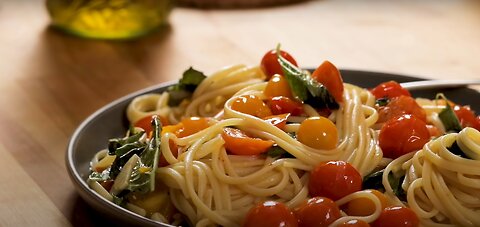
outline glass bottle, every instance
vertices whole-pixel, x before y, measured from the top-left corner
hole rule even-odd
[[[46,0],[46,6],[51,18],[53,26],[69,33],[88,38],[111,39],[126,39],[138,37],[148,33],[167,23],[168,16],[173,6],[173,0]]]

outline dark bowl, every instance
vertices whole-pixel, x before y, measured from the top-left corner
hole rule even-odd
[[[81,123],[72,136],[68,145],[66,156],[66,166],[71,179],[79,194],[85,201],[98,211],[107,215],[113,220],[118,223],[128,223],[129,226],[133,225],[146,226],[171,226],[166,224],[160,223],[141,216],[108,201],[89,188],[86,182],[89,172],[89,164],[94,154],[100,150],[106,148],[108,139],[123,136],[128,128],[128,122],[125,115],[126,108],[130,101],[135,97],[143,94],[162,91],[176,82],[169,82],[150,87],[125,96],[109,104],[98,110]],[[345,83],[346,82],[367,88],[371,88],[384,81],[394,80],[398,82],[405,82],[422,80],[423,78],[407,76],[383,73],[349,70],[340,70]],[[429,89],[414,91],[411,94],[416,97],[421,97],[433,99],[438,92],[444,93],[448,98],[457,103],[465,105],[470,104],[473,110],[480,113],[480,106],[474,102],[480,98],[480,94],[475,90],[467,88],[454,88],[452,89]]]

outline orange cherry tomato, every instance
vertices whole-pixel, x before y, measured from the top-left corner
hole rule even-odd
[[[292,94],[290,87],[287,81],[284,76],[277,74],[276,74],[272,77],[271,77],[266,86],[263,92],[267,97],[285,96],[290,98],[293,97]]]
[[[370,227],[370,224],[362,220],[356,219],[353,219],[346,221],[336,226],[338,227]]]
[[[178,147],[176,143],[172,140],[169,140],[169,147],[174,157],[178,157]],[[160,156],[158,164],[158,167],[164,167],[169,165],[169,164],[163,154],[163,152]]]
[[[343,102],[343,97],[344,87],[343,80],[338,69],[332,63],[328,61],[324,61],[312,74],[312,78],[321,83],[325,86],[328,91],[334,98],[336,102],[341,103]]]
[[[425,122],[412,115],[406,114],[388,120],[381,128],[379,136],[379,145],[383,152],[384,157],[395,159],[405,154],[419,150],[430,140],[430,135]]]
[[[455,105],[453,108],[455,114],[459,120],[461,125],[464,129],[466,127],[471,127],[480,130],[480,123],[474,112],[471,110],[469,106],[465,106]]]
[[[378,219],[373,222],[372,225],[374,227],[415,227],[419,226],[419,220],[417,216],[410,208],[397,206],[392,206],[384,209],[381,213]]]
[[[250,209],[245,218],[243,225],[245,227],[297,227],[298,225],[297,220],[293,213],[289,210],[287,206],[282,203],[274,201],[266,201],[258,204]]]
[[[232,109],[237,111],[257,117],[262,118],[272,115],[272,112],[260,98],[254,95],[244,95],[236,98],[233,102],[231,106]]]
[[[297,133],[297,139],[302,143],[310,147],[317,149],[327,149],[325,150],[333,149],[337,146],[338,140],[338,132],[336,127],[334,123],[327,118],[323,117],[311,117],[306,119],[301,123]]]
[[[349,215],[352,216],[366,216],[370,215],[375,212],[376,208],[374,202],[364,197],[360,197],[352,200],[346,206],[345,212]],[[366,189],[368,190],[363,190],[376,196],[379,200],[381,204],[381,208],[383,209],[388,206],[388,201],[386,196],[381,192],[377,190],[371,189]]]
[[[294,213],[298,220],[298,227],[319,227],[328,226],[336,220],[341,217],[341,213],[339,208],[336,203],[332,200],[328,198],[322,197],[313,197],[304,202],[298,207],[294,209]]]
[[[287,120],[290,114],[287,113],[287,114],[274,115],[264,118],[264,120],[277,127],[283,130],[285,130],[284,129],[286,125]]]
[[[209,127],[209,119],[207,118],[195,117],[192,117],[188,118],[182,119],[181,124],[182,122],[183,127],[178,133],[178,137],[182,138],[196,133],[204,129]]]
[[[302,114],[303,112],[303,106],[301,103],[294,101],[291,99],[287,97],[281,96],[271,97],[267,102],[267,104],[271,110],[272,113],[277,115],[280,114],[290,113],[293,116],[298,116]]]
[[[391,118],[399,116],[405,114],[410,114],[415,116],[426,123],[426,113],[424,109],[410,96],[398,96],[400,97],[395,97],[391,99],[389,103],[384,107],[379,109],[379,118],[378,122],[385,122]]]
[[[320,196],[329,198],[335,200],[341,199],[345,196],[362,189],[362,178],[359,172],[349,163],[342,161],[331,161],[318,164],[311,172],[308,187],[310,196]]]
[[[167,118],[157,115],[150,115],[143,118],[142,118],[136,122],[135,121],[134,127],[138,127],[144,129],[146,133],[146,135],[150,135],[153,130],[152,125],[151,126],[153,117],[159,117],[162,127],[170,124]]]
[[[383,98],[392,98],[404,95],[407,96],[411,96],[410,92],[402,87],[400,84],[394,81],[389,81],[380,84],[371,90],[372,94],[378,99]]]
[[[268,81],[273,75],[278,74],[283,75],[283,71],[278,61],[277,53],[276,50],[271,50],[264,55],[261,61],[260,67],[267,77]],[[296,66],[298,66],[296,61],[295,60],[290,54],[286,52],[281,50],[280,55],[286,59],[289,62]]]
[[[273,147],[274,142],[270,140],[264,140],[257,138],[252,138],[247,135],[242,131],[238,129],[232,128],[224,128],[222,133],[222,137],[225,142],[225,147],[230,153],[238,155],[255,155],[260,154],[266,152],[272,145]]]

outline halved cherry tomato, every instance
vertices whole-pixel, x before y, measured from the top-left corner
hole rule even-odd
[[[372,225],[374,227],[415,227],[419,226],[419,220],[417,216],[410,208],[397,206],[392,206],[384,209],[381,213],[378,219],[373,222]]]
[[[412,115],[406,114],[388,120],[381,128],[379,136],[379,144],[383,152],[384,157],[395,159],[405,154],[419,150],[430,140],[430,135],[425,122]]]
[[[298,227],[319,227],[328,226],[336,220],[341,217],[341,213],[339,208],[336,203],[332,200],[328,198],[322,197],[313,197],[304,202],[298,207],[294,209],[294,213],[298,220]]]
[[[150,115],[143,118],[142,118],[136,122],[135,121],[134,127],[138,127],[144,129],[146,133],[146,135],[150,135],[153,130],[151,123],[152,124],[153,117],[159,117],[162,127],[170,124],[167,118],[157,115]]]
[[[236,98],[233,102],[231,106],[232,109],[240,112],[261,118],[263,118],[272,115],[272,112],[260,98],[254,95],[244,95]]]
[[[366,216],[370,215],[375,212],[376,208],[374,203],[371,200],[364,197],[360,197],[350,201],[347,205],[345,211],[348,215],[353,216]],[[379,200],[381,204],[382,209],[383,209],[388,206],[388,201],[386,196],[384,194],[377,190],[371,189],[366,189],[368,190],[363,190],[376,196]]]
[[[280,202],[272,201],[266,201],[258,204],[250,209],[246,216],[244,220],[243,226],[246,227],[283,227],[297,227],[298,225],[297,220],[293,213],[289,210],[287,206]]]
[[[293,116],[298,116],[302,114],[303,112],[303,106],[301,103],[294,101],[291,99],[287,97],[281,96],[276,96],[278,97],[273,97],[268,100],[267,103],[272,113],[277,115],[280,114],[290,113]]]
[[[337,227],[370,227],[370,224],[362,220],[356,219],[353,219],[346,221],[336,226]]]
[[[317,149],[327,149],[325,150],[333,149],[337,146],[338,140],[338,132],[336,127],[334,123],[327,118],[323,117],[311,117],[306,119],[301,123],[297,133],[297,139],[302,143],[310,147]]]
[[[471,110],[469,106],[465,106],[455,105],[453,108],[455,114],[459,120],[461,125],[463,128],[467,127],[471,127],[480,130],[480,123],[474,112]]]
[[[277,53],[276,50],[271,50],[264,55],[261,61],[260,67],[267,77],[268,81],[273,75],[278,74],[283,75],[283,71],[278,61]],[[298,66],[296,61],[295,60],[290,54],[286,52],[281,50],[280,55],[286,59],[289,62],[296,66]]]
[[[290,87],[287,81],[284,76],[277,74],[276,74],[272,77],[271,77],[266,86],[263,92],[267,97],[285,96],[290,98],[293,97],[292,94]]]
[[[169,140],[169,147],[174,157],[178,157],[178,147],[176,143],[172,140]],[[158,167],[164,167],[169,165],[169,164],[163,154],[163,152],[160,156],[158,164]]]
[[[181,124],[182,122],[183,128],[183,129],[178,132],[178,137],[182,138],[191,135],[209,127],[209,122],[208,118],[194,117],[190,117],[188,118],[182,119]]]
[[[389,98],[389,99],[400,96],[404,95],[407,96],[411,96],[410,92],[402,87],[400,84],[394,81],[389,81],[380,84],[371,90],[371,92],[377,99],[384,98]]]
[[[223,130],[222,137],[225,142],[225,147],[230,153],[238,155],[255,155],[263,153],[267,151],[274,143],[273,141],[269,140],[263,140],[259,138],[254,138],[250,137],[243,132],[239,129],[231,128],[224,128]]]
[[[343,103],[343,95],[344,87],[343,80],[338,69],[332,63],[328,61],[324,61],[312,74],[312,78],[321,83],[325,86],[328,91],[334,98],[337,103]]]
[[[362,178],[359,172],[349,163],[342,161],[331,161],[318,164],[311,172],[308,187],[310,196],[318,196],[327,197],[331,199],[336,200],[343,198],[345,196],[357,191],[360,191],[362,187]]]
[[[287,120],[290,114],[287,113],[287,114],[274,115],[264,118],[264,120],[277,127],[280,129],[284,130],[284,129],[286,125]]]
[[[385,122],[391,118],[399,116],[405,114],[410,114],[415,116],[421,120],[426,121],[426,112],[412,97],[408,96],[399,96],[391,99],[389,103],[384,107],[379,109],[379,118],[378,122]]]

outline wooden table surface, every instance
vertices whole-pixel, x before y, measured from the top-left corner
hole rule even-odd
[[[92,112],[115,99],[142,88],[162,82],[178,79],[182,72],[191,65],[210,74],[223,66],[240,63],[252,65],[258,64],[263,54],[278,43],[295,56],[302,67],[315,67],[326,58],[341,68],[379,71],[421,76],[427,78],[480,78],[480,4],[475,1],[380,1],[334,0],[312,1],[282,7],[242,10],[203,10],[183,8],[175,8],[170,17],[171,25],[154,34],[135,41],[113,42],[81,39],[62,34],[48,28],[49,20],[43,1],[19,0],[15,1],[1,0],[0,6],[0,226],[96,226],[108,224],[109,220],[104,221],[78,196],[66,172],[64,160],[68,140],[77,126]]]

